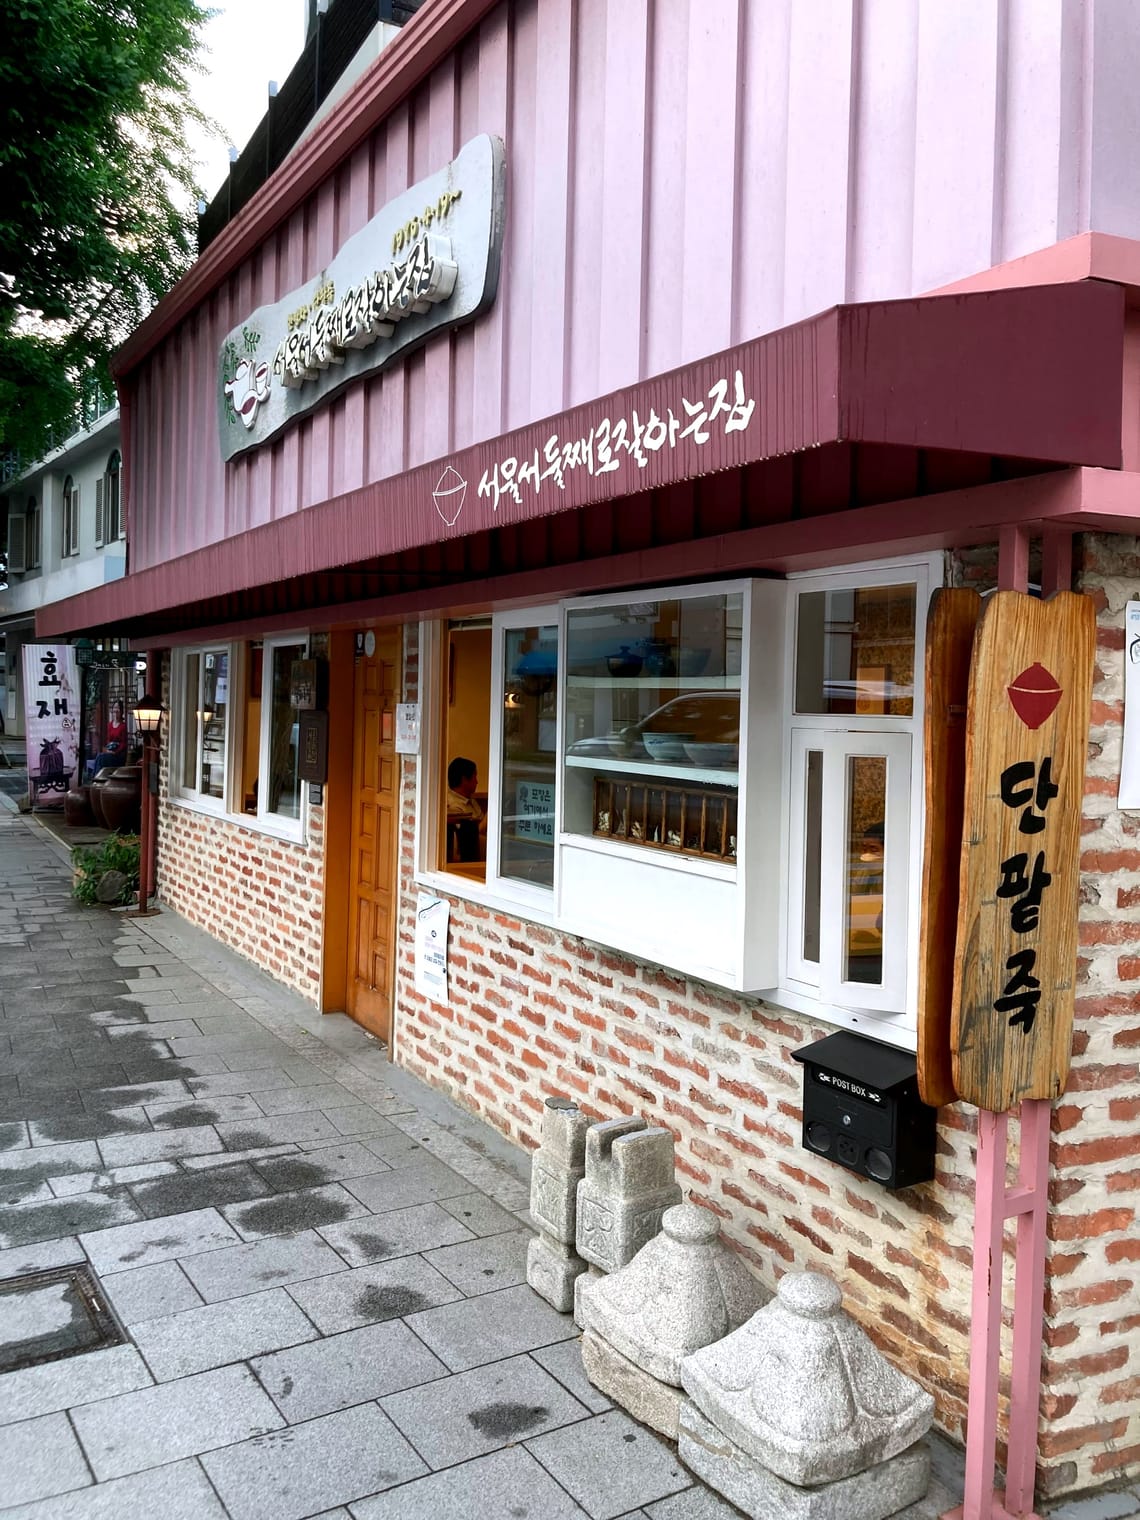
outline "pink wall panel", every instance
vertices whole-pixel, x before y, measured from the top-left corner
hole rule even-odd
[[[1062,0],[1010,4],[999,27],[990,0],[921,8],[915,0],[714,0],[502,0],[220,287],[131,375],[131,560],[137,570],[355,489],[805,317],[839,302],[908,296],[1029,250],[1041,239],[1083,229],[1096,206],[1117,205],[1110,165],[1091,164],[1092,187],[1079,188],[1093,127],[1098,144],[1134,110],[1113,71],[1083,76],[1087,38]],[[502,136],[507,150],[505,234],[498,297],[488,313],[355,387],[266,446],[223,467],[219,454],[214,375],[222,337],[257,306],[310,286],[345,239],[410,184],[444,166],[464,143],[484,131]],[[1099,17],[1097,36],[1108,46],[1126,18]]]

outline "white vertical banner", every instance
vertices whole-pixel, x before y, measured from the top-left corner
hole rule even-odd
[[[1125,607],[1124,648],[1124,722],[1118,804],[1119,808],[1140,809],[1140,600],[1130,600]]]
[[[449,904],[447,900],[430,894],[420,893],[417,898],[415,949],[415,991],[434,1002],[444,1004],[448,1003],[448,980],[447,947],[449,920]]]
[[[80,710],[80,687],[73,647],[65,643],[41,645],[25,645],[23,651],[24,701],[28,776],[33,807],[62,807],[65,795],[76,779]]]

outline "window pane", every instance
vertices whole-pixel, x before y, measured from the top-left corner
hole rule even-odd
[[[492,632],[489,626],[454,625],[448,629],[445,724],[444,774],[441,778],[445,801],[446,827],[441,842],[441,868],[456,871],[471,879],[485,880],[487,796],[484,787],[489,768]]]
[[[846,848],[847,864],[845,899],[846,920],[844,938],[846,964],[844,980],[869,984],[883,983],[883,930],[887,761],[884,756],[850,756],[847,768]]]
[[[795,698],[796,712],[808,714],[845,714],[910,717],[913,713],[916,593],[913,584],[802,593],[798,598]]]
[[[733,592],[569,609],[566,626],[564,821],[568,832],[607,837],[730,861],[735,858],[735,813],[739,758],[743,596]],[[630,790],[639,780],[652,783],[659,805],[647,811],[637,808]]]
[[[223,800],[225,792],[225,742],[229,679],[228,665],[229,657],[227,651],[206,651],[202,656],[204,664],[202,690],[203,709],[202,772],[200,791],[204,796]]]
[[[181,778],[183,787],[193,790],[197,788],[197,757],[199,738],[199,703],[200,657],[196,652],[186,655],[184,668],[185,676],[182,699],[182,735]]]
[[[263,647],[260,642],[251,642],[246,645],[245,708],[242,743],[240,800],[243,812],[256,816],[258,809],[258,795],[260,784],[260,761]]]
[[[818,964],[820,956],[823,770],[823,752],[816,750],[806,753],[804,821],[803,924],[802,956],[805,961]]]
[[[301,785],[298,773],[298,714],[290,705],[291,667],[294,661],[303,659],[305,651],[302,644],[276,646],[272,651],[272,684],[270,696],[269,732],[268,781],[264,804],[266,812],[290,819],[300,818]]]
[[[500,875],[549,887],[553,886],[554,862],[556,759],[557,631],[556,626],[506,630],[504,634],[504,667],[501,818],[500,829]]]

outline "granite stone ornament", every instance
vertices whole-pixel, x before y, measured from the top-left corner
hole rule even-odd
[[[541,1233],[529,1243],[527,1258],[527,1283],[559,1312],[568,1312],[574,1305],[574,1282],[586,1269],[586,1262],[575,1252],[577,1186],[585,1171],[585,1146],[588,1121],[570,1098],[558,1096],[545,1099],[541,1143],[532,1161],[530,1212]]]
[[[713,1214],[689,1202],[665,1210],[660,1233],[646,1244],[629,1264],[610,1275],[582,1284],[580,1307],[586,1332],[582,1345],[583,1365],[592,1382],[639,1419],[677,1440],[682,1360],[695,1351],[724,1337],[747,1321],[767,1297],[756,1280],[719,1239],[719,1226]]]
[[[750,1515],[768,1520],[881,1520],[923,1497],[929,1482],[929,1453],[923,1438],[933,1419],[933,1398],[887,1362],[842,1309],[840,1290],[827,1276],[797,1272],[783,1277],[776,1298],[736,1331],[686,1358],[681,1369],[682,1384],[689,1397],[680,1410],[679,1448],[682,1459],[699,1476]]]
[[[587,1132],[584,1176],[577,1189],[577,1250],[584,1259],[604,1272],[612,1272],[625,1265],[659,1231],[663,1210],[681,1201],[681,1190],[674,1178],[674,1140],[668,1129],[646,1127],[643,1119],[621,1119],[594,1125]]]

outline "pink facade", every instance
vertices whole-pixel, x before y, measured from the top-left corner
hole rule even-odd
[[[1140,172],[1124,147],[1132,106],[1123,71],[1134,31],[1118,7],[1048,3],[1013,10],[998,29],[989,0],[947,10],[888,0],[830,0],[826,6],[633,0],[521,0],[496,6],[324,180],[262,238],[160,346],[125,376],[134,428],[129,455],[132,570],[144,569],[798,320],[839,302],[911,296],[1089,229],[1140,234]],[[488,315],[345,394],[269,446],[223,469],[212,396],[222,337],[254,309],[314,280],[342,242],[398,193],[450,160],[466,140],[486,131],[504,137],[508,160],[506,240],[499,297]],[[392,62],[383,58],[319,133],[330,151]],[[464,8],[449,0],[435,7],[443,22]],[[158,457],[146,441],[157,433],[171,444]],[[262,197],[243,213],[241,224],[257,223]]]

